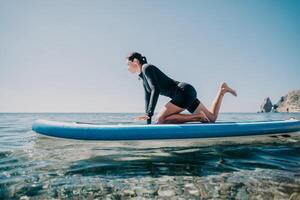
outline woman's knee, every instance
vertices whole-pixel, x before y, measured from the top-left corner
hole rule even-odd
[[[193,113],[194,114],[195,114],[199,113],[204,112],[204,113],[210,121],[212,123],[216,122],[217,116],[206,108],[201,102]]]
[[[165,117],[166,118],[165,116],[158,116],[155,118],[155,122],[158,124],[162,124],[166,123]]]
[[[210,122],[211,123],[215,123],[216,121],[216,117],[214,116],[209,118]]]

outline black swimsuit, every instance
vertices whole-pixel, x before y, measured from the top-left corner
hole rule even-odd
[[[159,69],[155,66],[150,64],[144,64],[142,67],[142,72],[138,75],[143,79],[143,83],[145,94],[145,111],[150,118],[147,122],[147,124],[151,124],[151,117],[153,116],[159,95],[160,94],[171,98],[172,100],[170,102],[181,108],[186,109],[190,112],[193,113],[197,107],[201,103],[197,97],[197,93],[192,85],[184,82],[180,82],[170,78]]]

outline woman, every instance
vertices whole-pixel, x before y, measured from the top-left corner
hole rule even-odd
[[[215,100],[212,105],[212,109],[208,110],[199,100],[197,97],[197,93],[193,86],[187,83],[177,81],[169,77],[154,65],[147,63],[147,59],[138,52],[132,52],[127,58],[128,70],[133,73],[137,73],[140,78],[143,79],[143,85],[145,93],[145,115],[135,118],[138,120],[147,120],[147,124],[151,124],[151,119],[154,113],[158,98],[160,94],[171,98],[171,99],[158,114],[156,118],[156,123],[160,124],[193,122],[198,121],[205,123],[211,122],[214,123],[217,119],[222,99],[226,93],[230,93],[235,96],[237,96],[236,90],[231,89],[224,81],[221,85]],[[186,109],[192,114],[181,114],[179,113]]]

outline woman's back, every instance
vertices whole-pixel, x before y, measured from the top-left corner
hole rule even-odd
[[[139,75],[144,79],[144,83],[145,89],[150,93],[152,88],[159,90],[160,94],[173,98],[180,82],[173,79],[168,76],[158,68],[155,66],[151,64],[144,64],[142,67],[142,73]]]

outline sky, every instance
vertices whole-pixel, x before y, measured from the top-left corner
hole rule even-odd
[[[220,112],[257,112],[265,97],[270,97],[274,104],[291,90],[300,89],[300,1],[294,0],[253,0],[249,1],[235,0],[189,0],[185,1],[173,0],[97,0],[84,1],[80,0],[29,0],[25,1],[9,0],[0,0],[0,112],[144,112],[144,92],[142,82],[136,74],[132,74],[128,71],[125,58],[131,51],[138,51],[147,57],[148,62],[158,67],[171,78],[192,84],[197,91],[198,99],[209,109],[223,80],[237,90],[238,98],[226,93]],[[160,95],[155,112],[157,112],[171,99]]]

